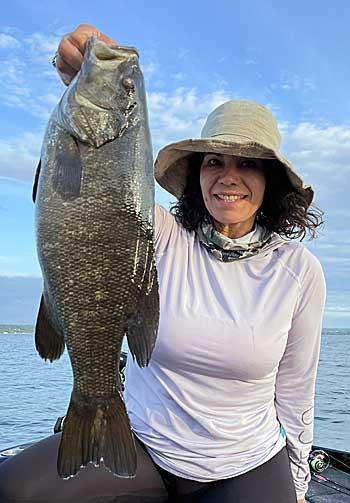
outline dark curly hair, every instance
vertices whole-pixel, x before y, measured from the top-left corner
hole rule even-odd
[[[303,189],[295,189],[290,182],[285,170],[281,169],[278,160],[263,160],[263,165],[266,181],[266,185],[263,202],[257,214],[257,222],[272,231],[289,239],[304,238],[308,232],[311,239],[316,237],[316,228],[323,224],[323,212],[315,206],[309,206],[307,192]],[[185,189],[180,199],[171,208],[170,212],[175,216],[177,221],[185,228],[189,230],[194,230],[202,223],[212,223],[212,218],[205,206],[200,185],[200,169],[204,153],[195,153],[189,159],[190,170],[187,177]]]

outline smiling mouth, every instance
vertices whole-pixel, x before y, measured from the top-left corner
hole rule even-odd
[[[234,202],[246,199],[249,196],[245,195],[230,195],[218,194],[214,194],[215,197],[220,200],[226,202]]]

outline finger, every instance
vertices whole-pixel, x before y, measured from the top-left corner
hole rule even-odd
[[[79,51],[83,55],[85,51],[86,41],[92,36],[96,37],[97,39],[102,41],[108,44],[117,44],[113,39],[101,32],[96,28],[90,25],[84,24],[80,24],[76,30],[68,35],[69,40]]]
[[[77,70],[71,66],[66,63],[59,54],[57,54],[56,59],[56,69],[59,73],[60,75],[64,75],[70,78],[68,79],[71,80],[77,74]]]
[[[104,34],[100,32],[99,31],[99,35],[96,37],[100,40],[106,43],[106,44],[113,45],[118,45],[118,44],[115,40]]]
[[[61,40],[59,44],[56,59],[56,66],[61,78],[65,84],[69,84],[72,79],[81,68],[87,40],[92,36],[94,36],[99,40],[111,45],[115,45],[118,43],[91,25],[81,24],[72,32],[65,35]]]
[[[83,58],[83,54],[76,45],[71,42],[70,35],[63,37],[59,44],[58,49],[58,59],[56,60],[56,64],[60,70],[65,71],[68,71],[69,74],[73,69],[74,73],[73,74],[77,73],[80,69],[82,64]],[[60,62],[61,66],[58,66]]]
[[[108,44],[117,44],[117,42],[116,41],[100,31],[95,27],[91,25],[87,24],[80,24],[76,30],[71,34],[78,37],[81,36],[83,40],[85,38],[84,43],[86,43],[86,41],[89,37],[94,36],[98,39]]]

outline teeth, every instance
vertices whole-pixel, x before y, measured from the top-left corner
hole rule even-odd
[[[236,195],[225,195],[217,194],[218,197],[223,200],[228,201],[234,201],[240,199],[242,199],[246,196]]]

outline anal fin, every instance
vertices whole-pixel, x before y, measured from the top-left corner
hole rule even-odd
[[[49,359],[51,362],[60,358],[64,351],[65,345],[63,335],[59,334],[53,327],[47,312],[47,309],[45,304],[44,295],[42,295],[35,329],[35,345],[38,352],[41,357],[46,360]]]

